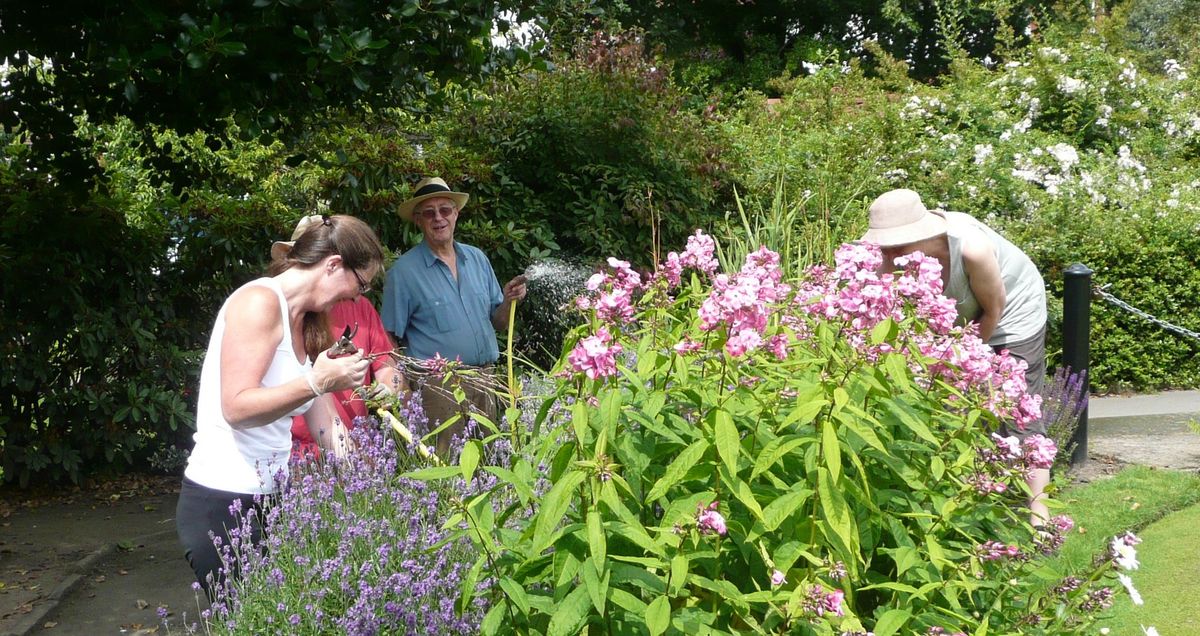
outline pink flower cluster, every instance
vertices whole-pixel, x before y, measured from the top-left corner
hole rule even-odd
[[[726,274],[718,274],[713,281],[713,289],[698,310],[701,330],[710,331],[725,325],[727,335],[725,350],[731,357],[740,357],[763,346],[771,307],[785,299],[790,292],[790,287],[781,282],[782,273],[779,267],[779,255],[763,246],[757,251],[748,255],[740,272],[732,277]],[[772,341],[772,351],[779,355],[780,343]],[[783,349],[786,356],[786,344]]]
[[[710,275],[716,271],[718,264],[715,254],[716,245],[715,240],[698,229],[688,240],[684,252],[680,254],[673,251],[668,253],[666,260],[660,266],[660,271],[672,288],[680,285],[682,281],[682,273],[684,269],[691,268]]]
[[[802,612],[820,617],[828,613],[839,617],[844,616],[844,592],[838,589],[828,592],[820,585],[815,585],[809,589],[807,596],[803,600],[801,604]]]
[[[702,504],[698,504],[696,521],[698,530],[704,534],[715,534],[721,536],[727,535],[726,520],[717,509],[719,503],[715,501],[706,507]]]
[[[611,335],[606,327],[602,326],[597,331],[595,335],[584,338],[579,341],[568,356],[568,362],[575,371],[585,373],[588,378],[595,379],[617,375],[616,357],[623,349],[619,343],[614,343]]]
[[[836,252],[834,269],[816,267],[810,270],[810,279],[799,288],[796,300],[807,314],[820,319],[846,322],[843,334],[869,361],[894,350],[890,343],[870,344],[871,329],[887,318],[900,322],[914,316],[929,327],[905,335],[923,355],[933,360],[926,372],[915,359],[910,366],[929,383],[941,379],[964,393],[984,395],[984,407],[1020,429],[1041,417],[1040,396],[1027,394],[1024,376],[1025,364],[1004,352],[998,355],[973,333],[973,328],[954,328],[957,312],[954,301],[942,295],[941,267],[937,260],[918,252],[894,259],[899,271],[882,273],[882,254],[877,245],[861,244],[843,244]]]
[[[980,494],[1003,493],[1008,489],[1004,481],[1016,475],[1024,477],[1033,469],[1050,469],[1057,454],[1057,447],[1054,441],[1039,434],[1029,435],[1023,442],[1015,436],[1003,436],[992,432],[991,438],[996,447],[978,449],[978,456],[982,464],[980,471],[970,478],[970,482]]]
[[[632,269],[629,262],[610,257],[607,262],[613,274],[597,273],[590,277],[586,283],[586,289],[596,295],[594,299],[581,296],[576,301],[576,305],[580,310],[594,309],[601,320],[622,323],[628,322],[633,318],[635,311],[633,304],[635,292],[639,290],[642,283],[640,275]]]
[[[992,561],[1004,559],[1008,559],[1020,557],[1022,553],[1018,545],[1008,545],[994,540],[988,541],[976,547],[976,553],[983,561]]]

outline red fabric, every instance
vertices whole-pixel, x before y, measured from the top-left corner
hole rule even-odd
[[[329,320],[332,333],[335,339],[341,336],[346,326],[353,327],[356,322],[359,329],[353,339],[354,345],[366,354],[391,352],[395,347],[385,329],[378,313],[372,303],[360,294],[355,300],[338,302],[329,312]],[[362,417],[368,415],[365,403],[350,390],[331,393],[337,413],[348,429],[354,428],[354,417]],[[309,454],[319,457],[319,449],[309,432],[305,418],[298,416],[293,418],[292,433],[293,453],[299,457]],[[381,356],[373,361],[367,373],[364,386],[371,386],[378,371],[391,364],[387,356]]]

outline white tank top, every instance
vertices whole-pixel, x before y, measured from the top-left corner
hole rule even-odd
[[[312,400],[269,424],[247,429],[235,429],[224,418],[220,404],[221,390],[220,361],[228,299],[217,315],[202,368],[196,422],[195,445],[184,473],[191,480],[205,487],[225,491],[250,494],[268,494],[276,491],[275,476],[281,472],[287,478],[291,444],[291,418],[305,413],[312,405]],[[287,302],[277,281],[272,278],[260,278],[246,284],[230,297],[251,286],[262,286],[273,290],[279,298],[283,336],[262,382],[262,387],[272,387],[290,382],[311,370],[311,363],[306,359],[304,363],[298,362],[293,349]]]
[[[980,235],[991,243],[998,259],[1000,272],[1005,291],[1006,300],[1001,316],[988,344],[994,346],[1014,343],[1038,336],[1047,321],[1047,310],[1045,284],[1036,267],[1024,252],[998,233],[968,214],[955,212],[941,212],[947,220],[947,234],[949,246],[950,273],[944,295],[955,299],[960,323],[976,320],[980,312],[980,306],[970,287],[962,261],[962,241],[973,232]]]

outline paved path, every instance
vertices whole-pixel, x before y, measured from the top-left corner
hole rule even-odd
[[[1183,470],[1200,470],[1200,433],[1193,431],[1191,425],[1200,421],[1200,391],[1173,391],[1151,395],[1093,398],[1089,401],[1089,454],[1115,457],[1119,462]]]

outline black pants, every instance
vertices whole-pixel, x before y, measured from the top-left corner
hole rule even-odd
[[[262,524],[264,503],[268,503],[268,497],[259,496],[259,502],[255,501],[256,495],[215,490],[201,485],[185,477],[181,489],[176,512],[176,528],[184,554],[211,603],[217,590],[225,581],[228,573],[237,578],[238,570],[236,561],[230,565],[232,572],[226,573],[221,559],[210,535],[220,536],[222,546],[229,545],[229,529],[239,527],[242,520],[229,510],[235,500],[241,500],[241,516],[249,516],[253,511],[254,517],[251,527],[250,545],[262,546]]]

